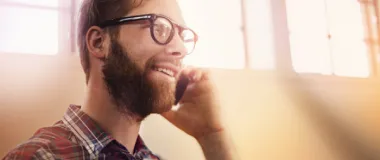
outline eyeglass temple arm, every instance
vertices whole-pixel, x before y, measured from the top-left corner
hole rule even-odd
[[[108,20],[104,22],[99,25],[98,26],[102,28],[109,26],[117,25],[123,23],[125,23],[133,21],[148,19],[152,17],[152,15],[140,15],[138,16],[124,17],[116,19]]]

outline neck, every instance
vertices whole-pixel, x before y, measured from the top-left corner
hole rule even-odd
[[[135,145],[138,135],[141,122],[136,119],[132,117],[128,117],[124,114],[120,113],[115,105],[104,84],[99,85],[89,82],[87,89],[86,97],[84,103],[82,107],[82,111],[89,115],[92,119],[98,123],[102,129],[106,131],[110,135],[121,144],[128,149],[129,152],[133,153]],[[103,87],[97,87],[101,85]]]

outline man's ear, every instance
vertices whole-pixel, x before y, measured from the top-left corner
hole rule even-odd
[[[86,42],[89,53],[90,54],[100,59],[104,59],[105,58],[107,53],[105,52],[108,50],[107,47],[107,41],[106,43],[107,37],[105,33],[101,28],[96,26],[92,26],[88,31],[86,35]]]

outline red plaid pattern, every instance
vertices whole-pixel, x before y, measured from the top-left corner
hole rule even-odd
[[[159,160],[160,158],[152,153],[146,146],[140,137],[138,137],[133,154],[132,154],[124,147],[99,127],[90,117],[80,110],[80,107],[75,105],[70,105],[62,120],[53,125],[54,126],[39,129],[29,140],[24,143],[19,145],[11,151],[3,158],[4,160],[35,159],[53,160],[58,159],[84,160],[95,159],[99,159],[104,160],[109,159],[116,160],[120,159],[133,160]]]

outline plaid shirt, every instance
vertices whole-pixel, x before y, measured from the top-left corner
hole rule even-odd
[[[134,154],[131,154],[128,150],[109,135],[96,124],[90,117],[80,110],[80,106],[71,105],[68,109],[61,121],[59,121],[51,127],[48,127],[40,129],[26,142],[20,145],[7,154],[4,160],[25,159],[42,159],[46,160],[61,159],[74,159],[78,160],[99,159],[103,160],[110,159],[115,160],[119,159],[134,160],[159,160],[159,158],[150,151],[145,145],[139,135],[135,145]]]

